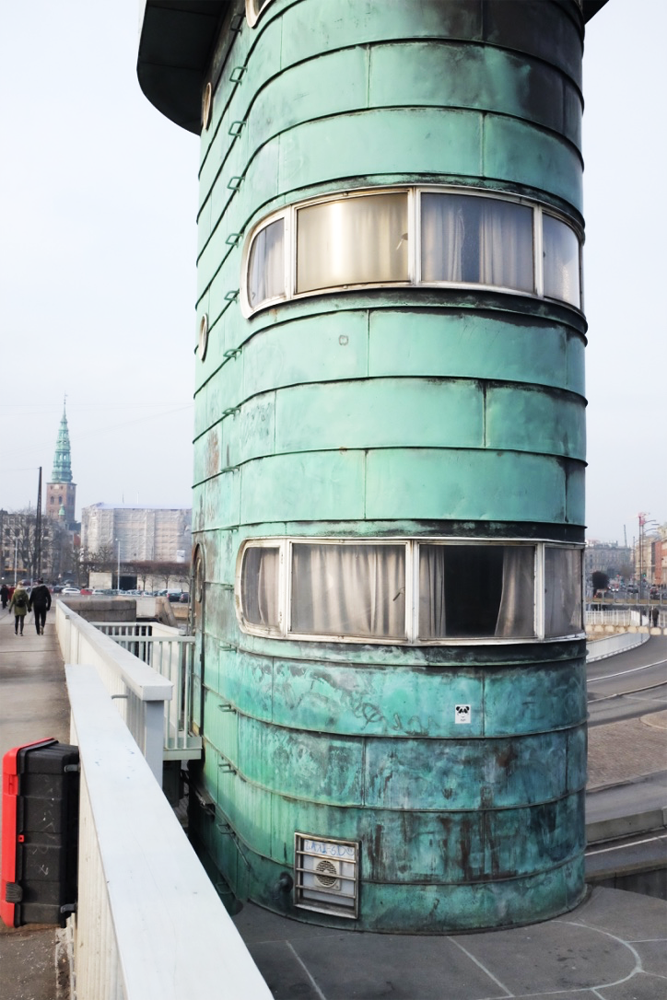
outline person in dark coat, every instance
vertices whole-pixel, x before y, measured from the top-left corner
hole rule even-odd
[[[46,615],[51,606],[51,595],[48,588],[40,577],[37,584],[31,591],[29,605],[29,610],[34,610],[34,618],[37,635],[44,634],[44,629],[46,621]]]
[[[5,583],[3,583],[0,589],[0,598],[2,603],[2,607],[3,611],[6,608],[10,598],[9,589]]]

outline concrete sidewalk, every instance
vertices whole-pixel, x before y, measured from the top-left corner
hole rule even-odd
[[[495,1000],[508,997],[547,1000],[664,1000],[667,995],[667,903],[648,896],[597,887],[577,909],[554,920],[520,929],[441,936],[378,935],[312,927],[274,915],[246,903],[234,920],[276,1000]],[[12,747],[49,736],[69,742],[69,707],[52,614],[44,636],[36,636],[32,615],[27,619],[23,638],[14,636],[12,615],[0,615],[0,755]],[[0,922],[0,1000],[67,1000],[67,981],[63,964],[57,965],[57,932],[53,927],[6,928]],[[643,773],[655,774],[664,768],[664,729],[667,713],[596,728],[591,740],[591,771],[599,790],[632,788],[638,753]],[[193,968],[193,993],[197,988],[197,971]],[[227,998],[223,981],[218,996]]]
[[[0,756],[13,747],[45,738],[54,738],[65,743],[69,742],[69,704],[65,683],[64,668],[56,636],[54,614],[49,612],[44,635],[37,635],[32,614],[26,615],[23,637],[14,635],[14,616],[0,610]],[[53,926],[34,925],[13,929],[8,928],[0,920],[0,1000],[58,1000],[67,997],[65,969],[62,962],[56,967],[56,931]],[[0,822],[2,802],[0,795]]]

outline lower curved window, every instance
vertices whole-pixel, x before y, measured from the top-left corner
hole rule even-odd
[[[237,610],[242,629],[250,633],[300,639],[421,644],[467,641],[521,641],[579,635],[582,631],[582,549],[544,542],[512,541],[495,542],[454,539],[378,539],[250,539],[240,549],[237,573]]]

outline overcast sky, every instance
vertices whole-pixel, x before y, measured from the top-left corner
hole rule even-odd
[[[15,509],[36,503],[38,467],[49,480],[65,393],[78,509],[96,502],[190,506],[197,187],[198,138],[167,121],[143,97],[136,79],[139,0],[35,0],[3,5],[0,20],[0,108],[3,142],[0,210],[0,508]],[[585,289],[589,336],[587,353],[588,437],[587,521],[589,537],[622,543],[635,537],[640,510],[659,523],[667,522],[667,323],[662,295],[667,277],[665,194],[667,63],[662,42],[667,32],[667,5],[657,0],[611,0],[588,24],[584,65],[584,128],[586,244]]]

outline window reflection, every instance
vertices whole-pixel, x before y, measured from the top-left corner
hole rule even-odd
[[[284,218],[279,218],[259,231],[252,245],[248,268],[248,295],[251,306],[256,307],[266,301],[285,295],[284,254]]]
[[[243,560],[241,597],[245,619],[251,624],[268,628],[277,628],[280,622],[279,607],[279,548],[252,546],[246,549]]]
[[[545,552],[545,632],[547,636],[569,635],[578,633],[582,631],[583,606],[582,601],[582,566],[580,550],[546,547]]]
[[[328,287],[355,284],[367,284],[408,280],[407,192],[338,200],[299,209],[297,215],[297,293]]]
[[[516,289],[528,292],[533,291],[532,210],[525,206],[498,200],[459,195],[423,193],[421,199],[422,265],[421,280],[429,282],[445,281],[483,284]]]
[[[579,243],[576,235],[572,229],[560,220],[545,214],[543,218],[544,295],[565,301],[578,307],[580,301],[579,252]]]

